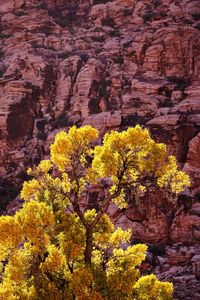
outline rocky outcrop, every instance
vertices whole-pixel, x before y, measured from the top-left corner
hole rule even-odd
[[[200,275],[199,262],[200,262],[199,257],[200,250],[199,246],[186,246],[181,243],[177,243],[170,247],[168,246],[165,248],[150,248],[151,252],[149,254],[149,261],[155,266],[154,271],[158,276],[162,280],[170,280],[172,277],[176,288],[174,295],[174,299],[183,299],[190,300],[192,296],[192,298],[196,300],[200,299],[199,298],[200,280],[199,282]]]
[[[199,203],[200,165],[199,157],[200,135],[200,6],[199,0],[185,0],[179,1],[165,0],[83,0],[58,1],[48,0],[1,0],[0,11],[0,184],[1,211],[6,204],[18,194],[20,185],[26,177],[25,169],[48,156],[49,146],[56,132],[74,125],[90,124],[98,128],[102,134],[111,129],[122,129],[139,123],[149,128],[154,138],[167,144],[170,152],[178,158],[181,167],[191,175],[192,187],[180,197],[176,206],[172,205],[165,196],[156,194],[145,198],[140,205],[130,202],[128,210],[121,212],[112,206],[110,210],[116,223],[122,226],[130,226],[133,231],[133,239],[144,241],[150,244],[165,245],[166,253],[156,259],[163,265],[157,269],[164,278],[176,277],[177,292],[183,300],[180,287],[184,287],[185,295],[191,295],[191,290],[195,290],[194,299],[198,299],[200,292],[195,280],[199,275],[200,210]],[[17,199],[6,208],[12,212],[21,202]]]

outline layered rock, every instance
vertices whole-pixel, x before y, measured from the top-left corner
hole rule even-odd
[[[5,209],[5,203],[16,196],[23,181],[26,177],[25,172],[28,166],[37,163],[43,158],[48,157],[49,145],[53,140],[55,133],[62,129],[66,130],[72,125],[90,124],[98,128],[102,134],[111,129],[124,129],[139,123],[149,128],[154,138],[167,144],[170,152],[178,158],[181,167],[191,175],[192,183],[190,190],[179,198],[179,203],[174,206],[162,195],[153,195],[146,197],[141,205],[130,203],[128,210],[122,213],[113,207],[109,208],[116,223],[133,229],[133,238],[152,244],[169,245],[168,255],[161,257],[159,261],[165,261],[164,266],[158,270],[164,278],[173,277],[175,272],[179,273],[176,283],[180,294],[180,286],[187,288],[189,281],[194,289],[196,279],[199,273],[199,256],[200,228],[199,199],[200,167],[199,155],[200,135],[200,4],[198,0],[175,1],[171,0],[112,0],[57,1],[49,0],[2,0],[0,7],[0,180],[0,196],[2,203],[1,209]],[[179,257],[178,246],[169,246],[182,242],[181,247],[193,247],[195,253]],[[9,205],[8,209],[13,210],[18,201]],[[179,263],[184,264],[181,270],[176,269]],[[193,277],[182,278],[186,274]],[[192,293],[189,287],[187,294]],[[188,270],[183,268],[188,265]]]

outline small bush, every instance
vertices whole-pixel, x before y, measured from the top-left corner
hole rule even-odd
[[[133,12],[133,10],[131,9],[125,8],[123,11],[123,15],[126,16],[131,16]]]
[[[11,34],[7,33],[9,34],[3,33],[0,34],[0,39],[6,39],[11,37],[13,35]]]
[[[38,130],[42,130],[43,131],[45,127],[46,123],[46,120],[44,119],[40,119],[42,120],[37,120],[36,122],[36,126]]]
[[[44,131],[39,131],[37,134],[37,139],[40,140],[46,140],[47,135],[46,134]]]
[[[98,54],[102,52],[103,50],[103,49],[99,47],[100,48],[95,48],[95,54]]]
[[[70,25],[70,20],[68,18],[64,18],[60,19],[61,18],[57,18],[56,17],[55,22],[63,28],[64,28]]]
[[[142,14],[142,18],[144,22],[145,23],[151,21],[153,21],[151,20],[155,17],[155,13],[152,11],[148,12],[146,12],[143,16]]]
[[[103,18],[101,21],[101,22],[103,26],[114,27],[116,25],[114,19],[111,17],[105,17],[107,18]]]
[[[150,252],[155,255],[158,256],[164,256],[166,252],[166,249],[164,245],[159,245],[160,244],[156,245],[149,245],[148,249],[149,251]]]
[[[5,211],[6,206],[9,202],[9,201],[14,199],[19,193],[20,188],[16,186],[7,180],[6,179],[2,179],[1,181],[0,179],[0,196],[1,200],[0,209],[1,213],[4,209]]]
[[[139,116],[136,114],[132,114],[134,115],[130,115],[122,117],[121,126],[127,127],[131,126],[131,127],[136,125],[137,124],[144,124],[152,118],[152,116],[148,116],[144,117]]]
[[[168,80],[173,83],[176,84],[176,88],[174,89],[184,91],[190,84],[191,83],[189,78],[185,77],[178,77],[174,76],[170,76],[166,78],[168,79]]]
[[[182,19],[184,23],[189,25],[193,24],[193,21],[189,20],[191,19],[184,18]]]
[[[125,48],[129,48],[132,44],[132,40],[129,40],[131,41],[126,41],[128,42],[124,43],[123,47]],[[135,54],[135,51],[132,51],[133,55]]]
[[[43,33],[48,36],[49,35],[53,32],[52,31],[51,26],[49,26],[48,24],[46,25],[41,26],[40,31],[42,33]]]
[[[200,19],[200,13],[193,13],[192,16],[195,21],[199,21]]]
[[[66,112],[65,114],[64,112],[60,114],[52,123],[52,128],[55,129],[64,127],[68,127],[68,126],[72,125],[70,121],[69,123],[68,115],[67,117]]]
[[[92,36],[91,39],[95,42],[104,42],[105,41],[105,37],[103,36]]]
[[[156,8],[162,4],[162,1],[160,0],[153,0],[154,9],[155,8]]]
[[[87,54],[81,54],[80,56],[81,60],[85,63],[88,61],[89,57],[89,55]]]
[[[124,59],[122,55],[120,54],[114,58],[114,63],[122,65],[124,63]]]
[[[64,59],[69,57],[71,53],[70,51],[61,51],[63,52],[58,52],[57,54],[59,58]]]
[[[110,80],[104,79],[100,82],[99,87],[99,98],[105,98],[103,99],[108,100],[110,96],[110,92],[109,92],[111,84],[112,84],[112,81]]]
[[[113,37],[120,37],[121,35],[121,33],[119,29],[113,29],[115,30],[111,30],[109,33],[110,36]]]

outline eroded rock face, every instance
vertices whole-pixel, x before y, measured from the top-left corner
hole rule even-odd
[[[179,296],[183,285],[187,288],[189,281],[194,291],[195,279],[199,276],[199,255],[200,227],[199,199],[200,167],[199,153],[200,143],[200,2],[196,0],[150,0],[146,1],[122,0],[72,0],[68,1],[60,0],[1,0],[0,11],[0,186],[1,209],[5,208],[5,202],[16,196],[20,184],[26,179],[25,171],[28,166],[37,163],[43,158],[48,157],[50,144],[53,140],[55,133],[72,125],[90,124],[98,128],[102,134],[111,129],[124,129],[138,123],[148,127],[155,139],[168,144],[169,152],[174,154],[187,172],[191,175],[192,181],[191,189],[179,199],[178,205],[174,206],[163,196],[153,195],[146,197],[141,205],[130,203],[128,210],[122,213],[111,206],[110,211],[117,225],[132,227],[134,238],[153,244],[167,244],[169,249],[166,255],[157,259],[164,264],[157,269],[164,278],[170,278],[178,271],[177,283]],[[182,247],[194,247],[191,256],[179,254],[178,246],[169,246],[181,242]],[[8,206],[9,211],[21,202],[17,200]],[[176,266],[181,263],[183,267],[180,271]],[[184,295],[189,295],[191,291],[189,287]]]

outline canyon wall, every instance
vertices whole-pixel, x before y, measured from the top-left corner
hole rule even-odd
[[[56,132],[74,125],[90,124],[98,128],[102,134],[111,129],[125,129],[138,123],[148,128],[155,139],[168,145],[169,153],[175,154],[182,168],[191,175],[192,186],[179,197],[178,204],[174,207],[165,196],[157,193],[145,198],[140,206],[130,202],[128,210],[121,212],[110,206],[111,214],[117,225],[132,227],[134,240],[150,243],[149,260],[146,264],[146,269],[153,269],[163,279],[173,278],[178,299],[200,299],[200,179],[200,15],[200,2],[196,0],[115,0],[111,1],[101,0],[1,0],[0,11],[0,189],[1,211],[12,212],[20,203],[20,199],[6,204],[17,196],[22,183],[26,178],[26,168],[37,163],[42,159],[48,157],[50,145]]]

